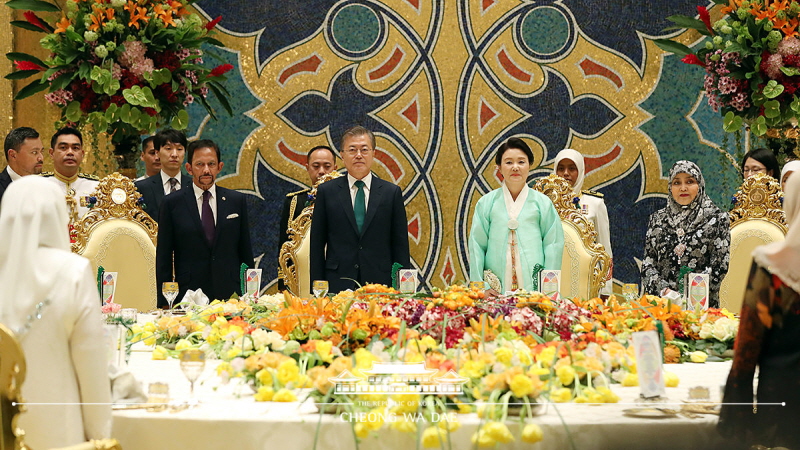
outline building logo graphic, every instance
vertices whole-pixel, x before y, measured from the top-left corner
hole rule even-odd
[[[375,363],[371,369],[361,371],[369,377],[365,378],[353,375],[350,371],[345,370],[337,376],[329,378],[329,381],[335,384],[334,394],[341,395],[402,394],[441,395],[456,395],[462,393],[462,385],[469,380],[460,376],[452,370],[439,377],[433,377],[437,370],[427,368],[424,362],[391,362],[387,363]]]

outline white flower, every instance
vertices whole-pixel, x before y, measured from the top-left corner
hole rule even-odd
[[[714,322],[712,332],[712,336],[716,339],[723,342],[734,338],[737,332],[738,324],[734,321],[726,317],[723,317]]]
[[[264,295],[258,298],[256,302],[260,305],[271,306],[281,306],[284,302],[285,298],[284,298],[283,294],[276,294],[274,295]]]
[[[260,351],[271,346],[272,350],[281,350],[285,344],[279,333],[272,331],[268,332],[262,329],[257,329],[252,332],[251,335],[255,349]]]
[[[698,334],[701,339],[707,339],[711,337],[712,336],[713,326],[711,323],[706,322],[704,323],[703,323]]]

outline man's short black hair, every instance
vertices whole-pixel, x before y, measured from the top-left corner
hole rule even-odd
[[[375,150],[376,145],[376,141],[373,132],[362,126],[358,125],[350,128],[343,133],[340,144],[340,153],[345,150],[344,144],[347,139],[362,136],[368,136],[370,140],[372,149]]]
[[[59,130],[52,136],[50,144],[51,148],[55,148],[58,138],[63,135],[73,135],[77,136],[82,146],[83,144],[83,138],[81,132],[77,129],[70,127],[64,127]]]
[[[187,161],[191,166],[194,152],[198,149],[206,148],[210,148],[215,150],[217,158],[218,164],[221,160],[221,152],[219,147],[213,140],[207,139],[200,139],[202,140],[197,140],[190,143],[187,148]]]
[[[180,131],[168,128],[158,132],[153,138],[154,148],[158,151],[165,145],[169,143],[182,145],[185,149],[187,146],[187,139],[184,133]]]
[[[154,144],[155,136],[149,136],[142,141],[142,145],[141,150],[143,154],[148,144],[152,142],[155,149],[155,142]],[[158,150],[156,147],[156,151]]]
[[[313,152],[322,149],[329,151],[333,157],[335,163],[336,159],[336,155],[332,149],[328,146],[324,145],[314,146],[311,150],[308,151],[306,161],[308,162]]]
[[[5,138],[4,147],[4,151],[7,162],[8,160],[8,154],[9,150],[13,149],[18,152],[25,140],[30,138],[32,139],[39,138],[39,133],[34,129],[30,127],[19,127],[10,131]]]

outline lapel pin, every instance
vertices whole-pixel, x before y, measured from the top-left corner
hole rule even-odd
[[[222,199],[224,201],[227,199],[223,196]]]

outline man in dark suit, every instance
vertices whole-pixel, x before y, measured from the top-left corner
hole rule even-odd
[[[8,164],[6,168],[0,172],[0,200],[1,200],[7,187],[14,181],[23,176],[37,174],[41,174],[44,154],[43,145],[38,132],[34,129],[29,127],[20,127],[12,130],[6,137],[4,143],[4,153]]]
[[[309,198],[310,188],[301,190],[287,194],[284,200],[279,233],[278,249],[280,255],[280,247],[289,240],[288,231],[289,222],[297,218],[302,212],[305,207],[313,203],[313,199]],[[307,156],[306,169],[309,175],[312,187],[315,185],[320,177],[337,169],[335,153],[329,146],[320,145],[313,148],[308,152]],[[280,292],[288,288],[282,278],[278,278],[278,288]]]
[[[223,167],[219,148],[212,140],[198,140],[188,145],[186,169],[193,179],[191,187],[183,189],[165,197],[160,213],[158,242],[156,255],[157,289],[159,293],[159,306],[166,306],[167,302],[160,292],[162,282],[173,281],[173,257],[174,261],[174,279],[179,285],[178,301],[182,299],[187,289],[195,290],[200,288],[209,299],[227,299],[234,293],[241,294],[240,283],[240,268],[242,263],[252,268],[254,264],[251,247],[246,200],[244,194],[217,186],[214,181]]]
[[[393,263],[398,263],[405,268],[410,268],[410,261],[406,213],[400,187],[373,176],[371,172],[375,146],[375,138],[371,131],[359,126],[347,130],[343,135],[340,153],[348,174],[322,184],[317,189],[310,239],[310,264],[311,280],[328,280],[330,293],[358,287],[351,279],[362,285],[369,283],[392,284],[391,275]]]
[[[158,158],[162,168],[157,174],[136,182],[135,184],[144,201],[144,209],[154,220],[158,221],[161,206],[166,195],[192,185],[192,178],[180,172],[183,165],[187,140],[182,132],[171,129],[166,129],[157,133],[153,138],[154,148],[158,150]]]

